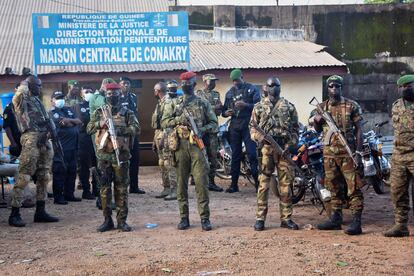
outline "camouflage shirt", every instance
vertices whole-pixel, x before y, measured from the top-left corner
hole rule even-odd
[[[172,102],[172,101],[165,105],[164,110],[161,121],[161,126],[163,129],[168,128],[173,128],[181,125],[180,121],[178,120],[181,115],[182,117],[183,108],[186,108],[193,117],[196,124],[199,130],[203,133],[216,133],[218,130],[218,126],[217,117],[214,113],[210,104],[205,100],[199,97],[194,95],[189,96],[185,94],[184,96],[178,97],[176,103]]]
[[[118,145],[120,153],[120,161],[127,161],[131,158],[130,151],[135,135],[140,134],[140,126],[138,121],[133,112],[133,111],[127,109],[120,106],[111,108],[113,121],[116,132]],[[107,160],[116,163],[116,158],[112,143],[109,137],[104,134],[108,131],[106,127],[101,128],[100,123],[103,118],[103,113],[101,108],[98,108],[92,115],[90,121],[87,126],[87,133],[91,135],[96,133],[96,138],[97,158],[101,160]]]
[[[216,105],[220,104],[222,107],[222,104],[220,98],[220,93],[214,90],[211,90],[206,89],[202,90],[197,90],[194,94],[208,101],[211,105],[213,109],[213,110],[217,116],[221,114],[222,110],[222,108],[218,109],[215,109]]]
[[[152,115],[151,122],[151,126],[153,129],[160,130],[162,129],[161,124],[162,115],[163,115],[165,108],[166,105],[171,105],[175,106],[175,99],[172,99],[168,97],[168,94],[158,101],[158,102],[154,111]]]
[[[400,155],[414,152],[414,105],[409,103],[400,97],[393,105],[392,110],[392,117],[394,129],[394,134],[395,138],[394,141],[394,145],[393,156],[399,156],[399,158],[404,158]],[[413,159],[409,158],[411,160]]]
[[[26,132],[43,132],[47,131],[47,127],[49,120],[48,114],[46,112],[42,102],[37,96],[33,96],[30,94],[28,86],[24,85],[20,85],[15,94],[12,100],[14,108],[16,119],[19,129],[22,134]]]
[[[359,105],[355,101],[348,99],[342,96],[340,102],[337,104],[333,105],[327,100],[321,103],[321,107],[326,111],[330,113],[337,126],[342,132],[348,143],[351,149],[351,150],[355,150],[356,145],[356,141],[355,124],[362,120],[362,111]],[[344,147],[337,137],[332,136],[329,142],[326,135],[329,133],[329,126],[325,123],[323,124],[324,142],[324,156],[337,156],[342,155],[347,156],[347,153]]]
[[[297,111],[294,105],[285,99],[281,97],[274,105],[267,96],[258,103],[254,106],[251,118],[251,121],[256,121],[260,128],[262,128],[266,133],[270,135],[282,146],[288,145],[289,146],[295,146],[298,141],[298,135],[299,127]],[[252,139],[261,143],[264,137],[253,128],[251,128],[250,131]]]

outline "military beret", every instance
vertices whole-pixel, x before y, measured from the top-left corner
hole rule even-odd
[[[121,76],[123,77],[120,77],[120,82],[123,81],[133,82],[131,80],[131,79],[125,76]]]
[[[185,72],[180,75],[180,80],[189,80],[197,75],[195,74],[197,73],[190,71],[186,72]]]
[[[414,75],[410,74],[412,75],[405,75],[399,78],[397,82],[398,87],[399,86],[410,83],[414,82]]]
[[[332,82],[339,83],[339,84],[343,84],[343,78],[341,76],[335,75],[333,75],[329,77],[326,81],[327,85],[328,84]]]
[[[242,73],[241,69],[235,69],[231,71],[230,75],[230,79],[233,80],[239,79],[242,75]]]
[[[121,89],[120,85],[115,82],[111,83],[107,83],[105,86],[106,89],[108,90],[112,90]]]
[[[76,86],[74,85],[79,85],[79,81],[75,80],[69,80],[67,83],[67,85]]]
[[[202,76],[202,79],[204,82],[208,80],[218,80],[214,74],[206,74]]]
[[[60,91],[54,91],[51,96],[52,99],[55,99],[64,98],[64,93]]]

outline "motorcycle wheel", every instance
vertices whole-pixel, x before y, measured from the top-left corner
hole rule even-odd
[[[218,154],[217,159],[219,164],[219,168],[216,169],[216,176],[222,179],[228,180],[231,179],[230,169],[231,167],[231,160],[227,160],[220,155],[222,154]]]
[[[298,177],[295,177],[295,179],[291,187],[292,200],[292,204],[296,204],[304,197],[306,190],[306,185],[305,180]]]
[[[250,164],[246,156],[245,159],[241,161],[240,170],[241,175],[246,178],[249,182],[251,184],[254,186],[255,186],[255,182],[253,177],[251,173]]]
[[[371,177],[366,177],[366,182],[373,187],[374,190],[376,194],[384,194],[385,192],[385,184],[384,180],[381,179],[377,176],[369,176]]]

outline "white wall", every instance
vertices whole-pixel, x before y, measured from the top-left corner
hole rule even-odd
[[[276,5],[278,1],[274,0],[258,0],[254,1],[248,0],[177,0],[177,5],[185,6],[194,5],[194,6],[198,5],[202,6],[209,5],[230,5],[241,6],[239,5],[246,6],[260,6],[262,5],[267,6]],[[332,5],[353,4],[363,4],[364,0],[279,0],[279,5],[283,6],[298,5]]]

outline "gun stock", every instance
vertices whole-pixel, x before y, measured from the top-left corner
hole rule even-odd
[[[196,143],[197,147],[201,150],[205,159],[208,165],[208,163],[209,163],[206,150],[204,143],[200,134],[200,132],[194,120],[194,119],[185,107],[184,106],[183,111],[185,116],[190,124],[190,126],[192,133],[192,138]]]

